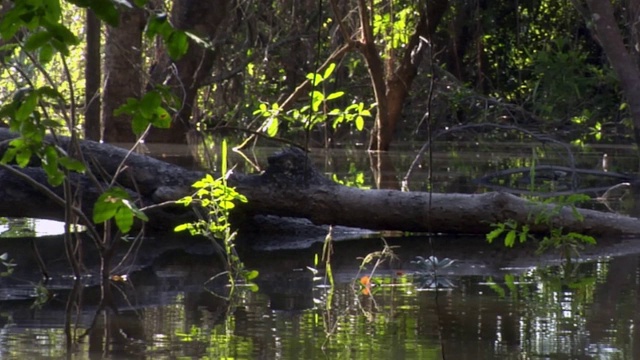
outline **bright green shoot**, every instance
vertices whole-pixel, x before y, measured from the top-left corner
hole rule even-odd
[[[232,230],[229,219],[230,213],[235,207],[237,202],[247,203],[246,197],[227,185],[226,175],[227,171],[227,142],[223,141],[221,152],[223,177],[215,178],[208,173],[201,179],[195,182],[192,186],[195,190],[194,194],[184,197],[176,202],[188,206],[193,206],[196,213],[200,219],[194,222],[182,224],[176,227],[174,231],[189,231],[191,235],[200,235],[211,239],[214,245],[218,246],[218,239],[223,242],[227,268],[230,282],[234,286],[237,275],[241,276],[252,290],[257,290],[257,286],[251,281],[258,276],[258,272],[254,270],[247,270],[237,254],[234,242],[237,233]]]

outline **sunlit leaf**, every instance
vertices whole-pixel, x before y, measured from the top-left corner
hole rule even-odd
[[[359,131],[362,131],[364,128],[364,118],[361,116],[357,116],[355,122],[356,129]]]
[[[115,219],[115,223],[119,230],[123,233],[127,233],[131,230],[134,220],[134,216],[133,211],[129,208],[124,206],[120,206],[116,212],[114,219]]]
[[[326,99],[326,100],[330,100],[335,99],[342,97],[345,93],[344,91],[339,91],[332,93],[327,96]]]
[[[256,270],[251,270],[246,273],[244,277],[248,281],[255,279],[259,276],[259,272]]]
[[[174,31],[165,41],[167,47],[167,51],[172,59],[176,60],[180,58],[185,55],[188,49],[188,38],[186,34],[182,31]]]
[[[489,243],[493,242],[496,238],[502,234],[504,230],[504,228],[499,227],[486,234],[486,238]]]
[[[277,135],[278,131],[279,124],[277,118],[272,118],[268,121],[270,122],[267,129],[267,133],[270,137],[274,137]]]
[[[174,228],[174,232],[178,232],[186,230],[188,230],[190,226],[190,224],[185,224],[187,223],[179,225]]]
[[[335,69],[336,68],[336,64],[334,63],[330,63],[332,64],[329,64],[323,75],[323,79],[325,80],[331,76],[331,75]]]
[[[516,235],[517,235],[515,230],[510,230],[505,237],[504,244],[508,247],[513,247],[515,243]]]

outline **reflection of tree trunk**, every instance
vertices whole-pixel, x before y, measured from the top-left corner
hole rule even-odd
[[[618,307],[622,298],[627,296],[629,292],[635,293],[634,298],[638,299],[638,287],[635,277],[637,272],[638,264],[637,255],[614,258],[609,263],[606,280],[598,284],[596,288],[592,305],[588,314],[586,314],[586,328],[590,336],[590,340],[594,343],[611,336],[610,332],[612,319],[620,318],[622,314],[616,314]],[[633,324],[640,320],[639,316],[634,317]],[[640,331],[636,329],[635,337]]]
[[[169,86],[174,94],[181,102],[181,106],[174,118],[171,129],[162,129],[152,128],[146,140],[151,142],[186,143],[186,134],[191,127],[190,121],[199,87],[202,81],[209,76],[214,64],[214,52],[210,49],[189,39],[189,48],[186,54],[178,60],[171,59],[166,51],[161,52],[151,72],[151,85],[163,84]],[[192,33],[206,41],[213,41],[222,23],[228,18],[230,1],[226,0],[203,1],[197,0],[178,0],[173,3],[171,14],[172,24],[178,29],[188,31]]]
[[[384,152],[369,152],[370,167],[373,174],[377,190],[378,189],[389,189],[400,190],[400,186],[399,181],[395,173],[395,167],[388,153]]]
[[[105,77],[103,95],[102,122],[104,129],[103,139],[107,142],[134,142],[136,137],[132,130],[130,117],[126,115],[114,116],[114,112],[117,108],[126,103],[127,98],[140,98],[142,91],[142,58],[141,54],[142,40],[142,32],[145,22],[143,9],[132,9],[122,7],[120,11],[120,23],[118,27],[107,26],[105,46]]]
[[[86,19],[85,30],[86,38],[85,61],[85,94],[84,133],[86,139],[98,141],[101,137],[100,114],[101,99],[100,98],[101,72],[101,22],[92,10],[86,8]]]
[[[623,92],[628,104],[633,123],[635,140],[640,147],[640,72],[637,62],[626,46],[617,21],[615,17],[611,1],[607,0],[588,0],[587,4],[591,13],[591,18],[586,21],[592,21],[595,25],[595,31],[594,36],[602,47],[608,58],[610,63],[620,82]],[[631,2],[629,12],[636,15],[629,19],[629,24],[635,24],[640,6],[635,2]]]

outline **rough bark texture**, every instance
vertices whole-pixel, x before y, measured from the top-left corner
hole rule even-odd
[[[190,121],[198,89],[204,79],[210,75],[214,62],[214,52],[210,49],[206,48],[190,39],[188,53],[178,60],[172,60],[165,51],[160,53],[156,63],[151,72],[151,86],[159,84],[168,85],[183,105],[175,115],[171,129],[163,129],[153,128],[146,139],[150,142],[187,143],[186,135],[190,127]],[[171,14],[172,24],[178,29],[188,31],[207,41],[214,40],[219,27],[223,24],[228,15],[230,0],[201,1],[197,0],[178,0],[173,3]]]
[[[417,74],[422,58],[420,49],[426,48],[429,44],[421,44],[421,38],[429,39],[436,27],[440,22],[447,8],[448,0],[440,0],[433,3],[426,9],[421,9],[414,32],[401,55],[396,58],[393,49],[387,49],[386,59],[383,61],[373,37],[373,31],[370,25],[371,20],[364,0],[358,0],[358,7],[362,34],[362,38],[357,47],[365,59],[373,87],[377,106],[376,118],[370,137],[369,150],[380,151],[388,151],[392,141],[413,81]]]
[[[101,82],[101,23],[99,19],[91,9],[86,9],[86,18],[85,31],[86,37],[85,60],[85,93],[84,130],[85,138],[91,140],[99,141],[101,136],[101,128],[100,124],[101,120],[100,114],[101,100],[100,96]]]
[[[142,9],[121,8],[120,23],[118,27],[108,26],[106,31],[105,52],[105,75],[103,97],[104,101],[102,110],[103,140],[107,142],[134,142],[136,137],[132,130],[130,116],[124,115],[116,116],[112,113],[122,105],[126,103],[127,98],[140,98],[142,93],[142,57],[141,53],[142,45],[142,31],[145,25],[144,14]]]
[[[634,127],[634,133],[636,142],[640,147],[640,71],[637,63],[626,47],[620,29],[617,24],[612,5],[609,0],[588,0],[587,4],[592,15],[592,20],[595,24],[595,34],[619,80],[625,97],[628,103]],[[635,17],[629,20],[635,23],[637,18]],[[634,4],[636,11],[638,5]]]
[[[342,186],[326,178],[314,168],[303,150],[291,148],[270,156],[268,169],[261,175],[233,175],[228,182],[248,198],[249,202],[238,209],[245,215],[274,215],[309,219],[316,224],[329,224],[376,230],[396,230],[418,232],[469,234],[484,234],[491,230],[490,224],[513,219],[522,224],[529,224],[534,232],[548,231],[545,224],[533,224],[535,214],[553,209],[554,205],[545,205],[532,203],[512,195],[496,192],[481,194],[431,194],[420,192],[402,192],[394,190],[364,190]],[[138,154],[132,153],[125,162],[128,169],[117,178],[118,183],[133,193],[138,193],[137,199],[139,206],[148,206],[179,198],[190,193],[190,184],[202,176],[201,172],[191,171]],[[22,179],[0,167],[0,216],[22,216],[58,219],[63,217],[62,208],[45,197]],[[640,234],[640,219],[588,210],[580,210],[585,221],[578,221],[570,209],[563,209],[550,225],[585,234],[603,235]],[[113,174],[128,152],[124,149],[85,140],[81,146],[84,156],[92,162],[91,170],[100,178],[105,174]],[[149,210],[150,228],[167,230],[190,219],[190,213],[180,205]],[[92,206],[100,191],[85,175],[73,176],[73,183],[81,189],[83,207],[90,215]],[[39,183],[47,185],[42,170],[34,167],[19,170]],[[0,128],[0,142],[14,137],[13,133]],[[60,146],[67,146],[64,137]],[[60,194],[62,189],[52,189]]]

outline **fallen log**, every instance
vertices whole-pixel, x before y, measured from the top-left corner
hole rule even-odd
[[[343,186],[326,178],[316,169],[303,151],[296,148],[288,148],[270,157],[268,166],[264,173],[257,175],[234,174],[228,178],[229,183],[248,198],[248,203],[237,208],[246,219],[258,214],[310,219],[314,224],[338,225],[375,230],[395,230],[407,232],[434,233],[485,234],[492,229],[491,224],[510,220],[529,225],[532,232],[546,232],[552,227],[595,236],[640,234],[640,220],[616,214],[583,209],[578,210],[584,219],[578,219],[570,208],[563,208],[547,223],[536,224],[533,220],[537,214],[553,211],[557,205],[531,202],[506,193],[494,192],[479,194],[447,194],[385,190],[365,190]],[[89,141],[81,141],[82,155],[89,161],[89,169],[100,181],[103,186],[110,181],[122,162],[127,170],[117,175],[116,182],[137,196],[138,206],[145,207],[160,204],[188,195],[191,191],[189,184],[203,176],[205,172],[188,170],[153,158],[113,146]],[[61,220],[64,214],[60,205],[53,202],[7,168],[0,168],[0,216],[43,218]],[[180,205],[154,207],[148,211],[150,229],[168,230],[193,218],[190,212]],[[74,174],[71,181],[81,189],[82,208],[90,214],[92,206],[100,192],[99,186],[86,175]],[[41,169],[37,167],[13,168],[60,195],[62,190],[48,185]],[[0,129],[0,142],[15,137],[14,133]],[[67,146],[68,139],[61,138],[61,146]],[[242,224],[250,227],[251,221]]]

